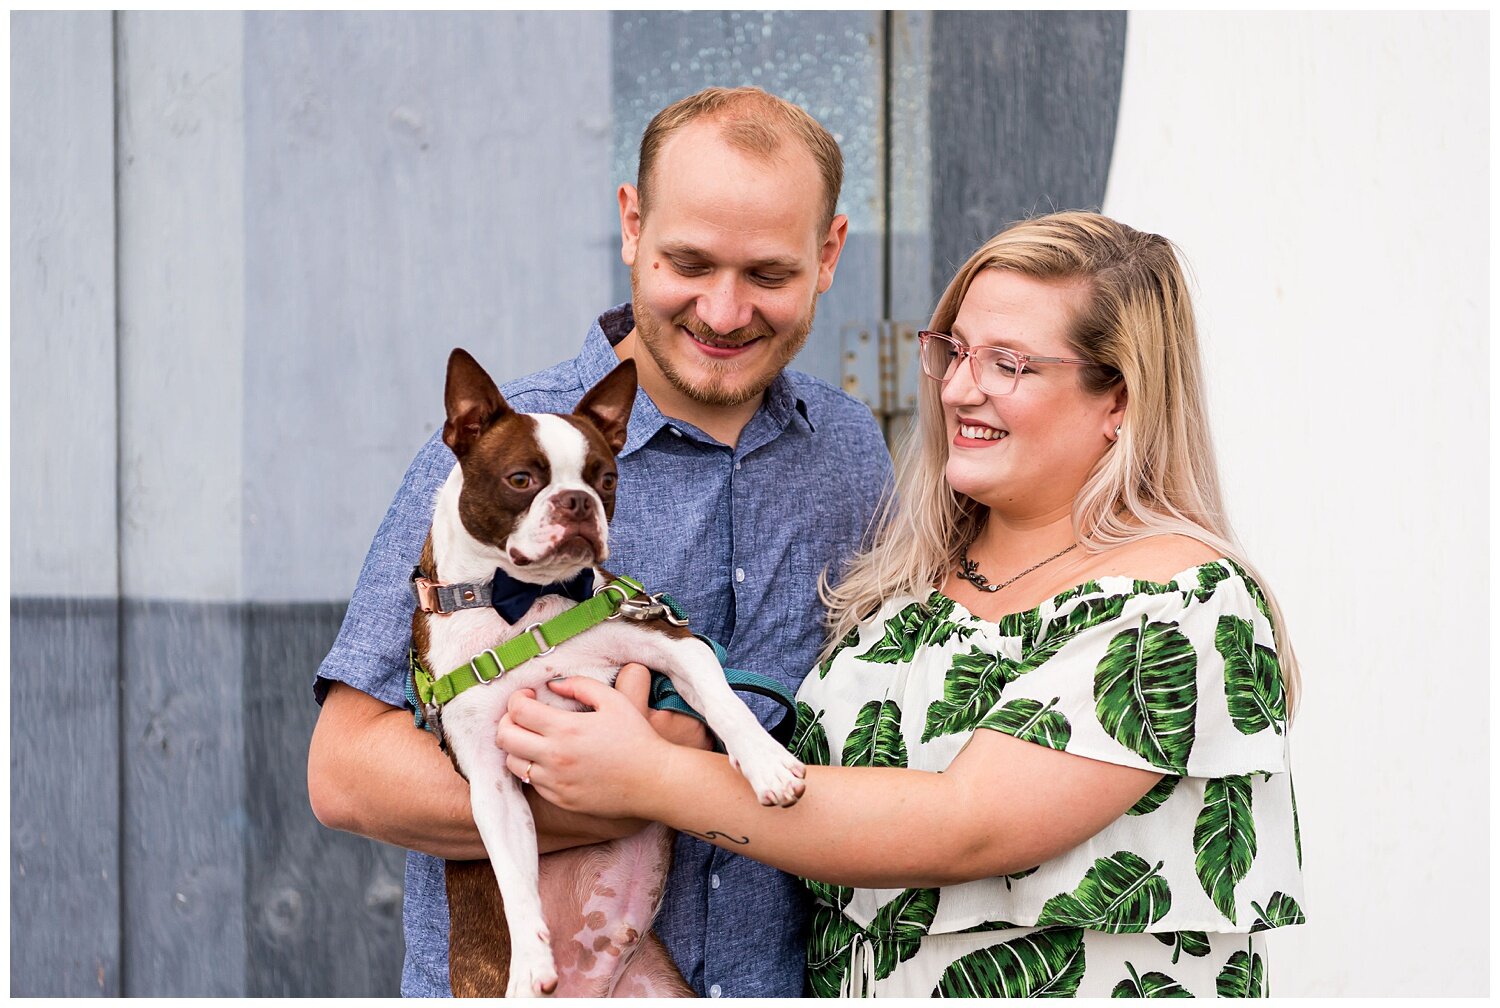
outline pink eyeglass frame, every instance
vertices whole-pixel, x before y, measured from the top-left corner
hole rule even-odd
[[[990,395],[1007,395],[1013,393],[1021,375],[1031,362],[1080,365],[1097,365],[1097,361],[1029,355],[1003,347],[987,347],[971,348],[959,341],[950,334],[921,329],[917,334],[919,341],[919,363],[925,375],[945,383],[952,378],[963,358],[968,357],[972,377],[977,387]],[[979,351],[999,352],[1010,355],[1019,365],[1011,379],[1011,387],[1003,392],[993,391],[981,380],[977,357]],[[934,376],[927,370],[922,352],[934,338],[951,345],[958,356],[949,374],[943,377]]]

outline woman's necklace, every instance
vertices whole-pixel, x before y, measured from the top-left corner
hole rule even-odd
[[[958,574],[980,590],[989,593],[998,592],[1019,580],[1019,579],[1076,548],[1080,544],[1076,542],[1021,572],[998,586],[990,585],[986,577],[978,571],[976,562],[969,559],[966,546],[963,552]]]

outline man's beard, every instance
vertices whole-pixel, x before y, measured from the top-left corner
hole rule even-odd
[[[746,343],[754,339],[774,340],[771,359],[760,372],[748,373],[734,360],[717,360],[707,355],[699,355],[702,365],[715,374],[706,381],[692,381],[678,369],[669,354],[668,341],[675,336],[662,330],[661,319],[644,309],[635,266],[630,269],[636,333],[658,368],[675,389],[697,402],[716,407],[736,406],[759,397],[804,346],[813,327],[817,298],[815,294],[806,314],[790,332],[777,336],[763,321],[752,321],[751,325],[725,333],[716,333],[691,314],[681,312],[671,320],[672,327],[681,326],[705,339],[718,343]],[[736,387],[729,383],[736,376],[747,383]]]

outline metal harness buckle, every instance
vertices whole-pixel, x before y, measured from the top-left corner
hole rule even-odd
[[[549,644],[542,633],[540,623],[533,623],[524,628],[523,633],[530,633],[539,646],[538,656],[544,655],[549,653],[555,649],[555,645]]]
[[[498,655],[493,648],[486,648],[469,661],[469,666],[477,681],[481,684],[490,682],[504,674],[506,670]],[[478,657],[483,654],[489,654],[499,670],[495,675],[487,679],[482,674],[475,663]]]
[[[437,589],[442,586],[425,577],[415,577],[412,582],[418,604],[418,608],[425,612],[447,615],[449,613],[443,609]]]
[[[688,626],[688,620],[677,616],[670,606],[662,600],[661,594],[657,594],[622,600],[616,613],[611,615],[609,619],[621,617],[634,621],[644,621],[660,618],[675,626]]]
[[[626,589],[616,582],[610,582],[599,587],[594,590],[593,595],[597,596],[611,592],[614,592],[619,598],[619,604],[621,605],[630,598]],[[613,613],[605,618],[608,619],[614,619],[619,613]]]

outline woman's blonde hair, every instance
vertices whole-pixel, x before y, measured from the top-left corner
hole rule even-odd
[[[929,326],[936,331],[949,332],[971,283],[983,269],[1010,270],[1039,280],[1084,283],[1088,295],[1069,338],[1077,355],[1098,363],[1078,370],[1085,389],[1101,394],[1122,380],[1129,396],[1119,439],[1103,456],[1073,502],[1073,528],[1080,542],[1093,553],[1159,534],[1189,535],[1234,560],[1260,581],[1234,537],[1225,514],[1203,398],[1195,323],[1184,275],[1171,243],[1158,235],[1140,232],[1099,214],[1071,210],[1013,224],[985,243],[960,269],[942,295]],[[837,588],[824,579],[819,592],[829,611],[830,636],[823,657],[862,619],[896,594],[922,594],[942,581],[981,529],[988,509],[950,487],[946,479],[947,441],[938,382],[923,380],[917,421],[897,449],[895,494],[886,501],[874,545],[853,559]],[[1299,683],[1297,667],[1278,604],[1266,589],[1290,712]]]

